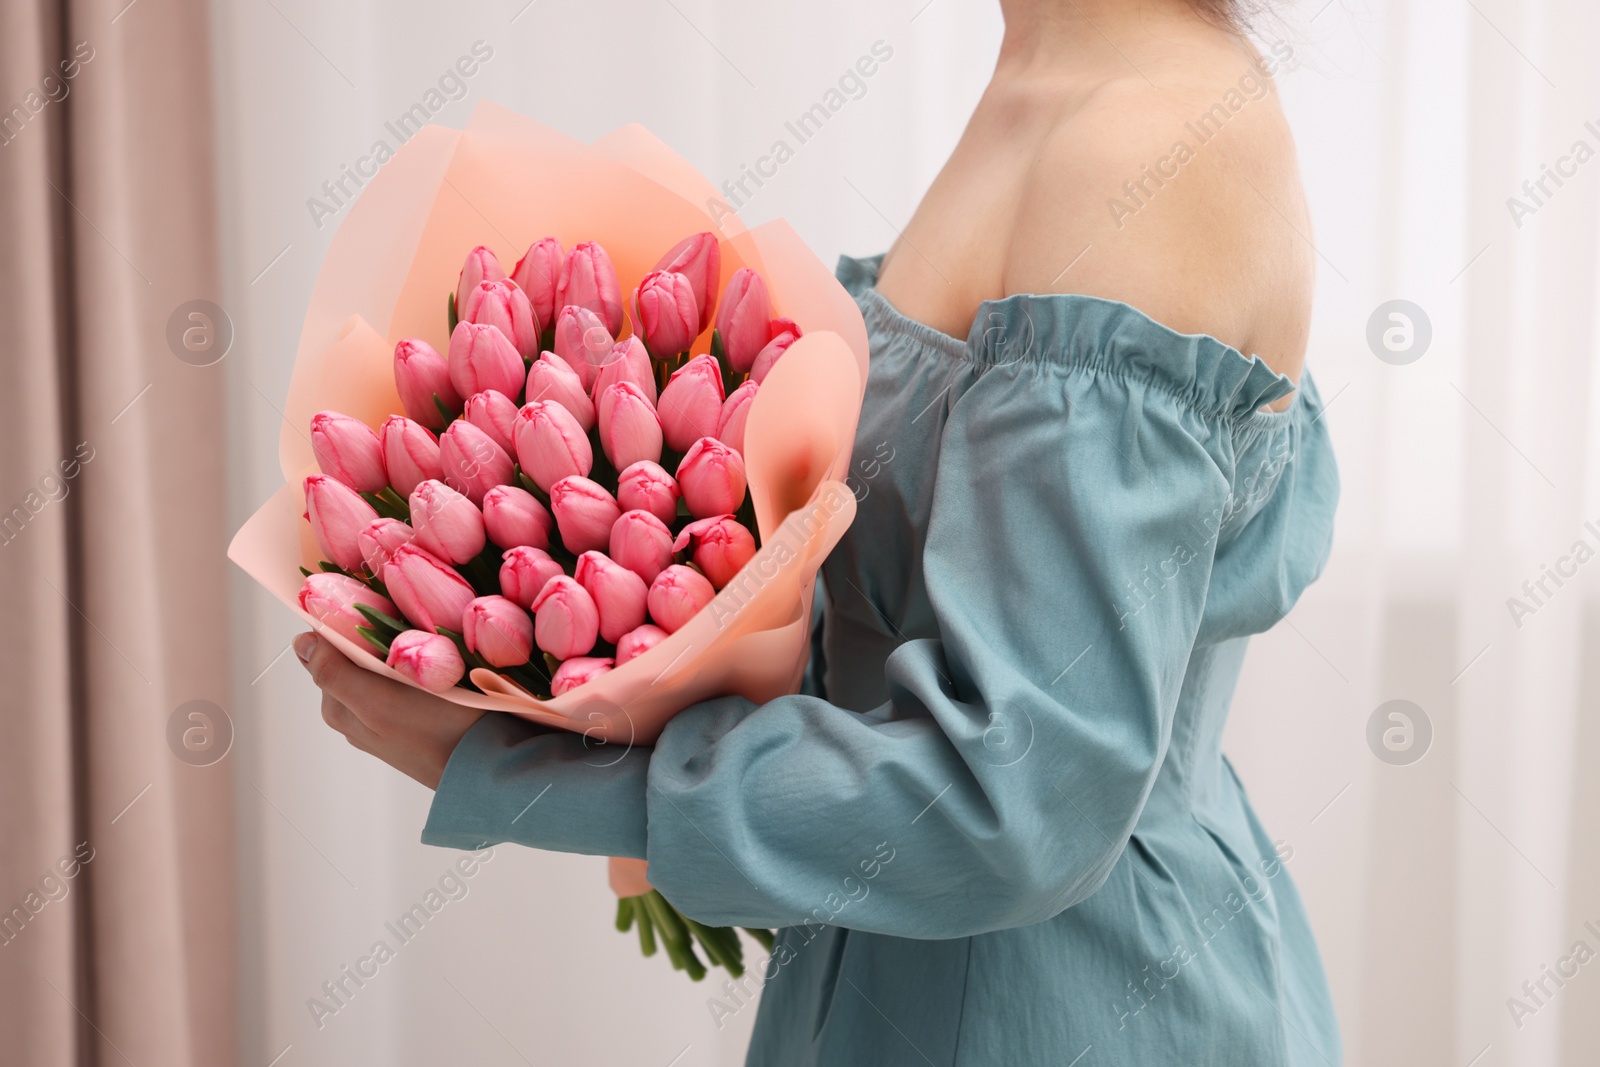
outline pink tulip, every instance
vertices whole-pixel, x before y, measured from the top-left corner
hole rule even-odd
[[[542,490],[548,493],[556,482],[571,475],[587,475],[593,466],[593,452],[587,435],[578,421],[564,406],[552,399],[530,402],[520,409],[515,434],[516,456],[523,472]]]
[[[688,566],[672,565],[663,570],[651,583],[647,597],[649,613],[657,625],[668,633],[676,632],[691,619],[715,597],[715,591],[707,578]]]
[[[531,653],[533,641],[533,623],[526,611],[506,597],[493,595],[474,598],[466,607],[461,624],[461,632],[467,648],[481,657],[493,667],[513,667],[526,663]]]
[[[599,630],[599,612],[591,596],[576,580],[563,574],[550,579],[533,602],[535,641],[539,648],[561,661],[588,653],[594,646]]]
[[[678,501],[681,494],[677,481],[656,462],[643,461],[634,463],[621,471],[618,480],[617,500],[623,509],[648,511],[665,524],[672,524],[678,516]]]
[[[799,328],[788,319],[774,319],[773,324],[773,333],[771,338],[757,355],[750,370],[750,381],[761,383],[779,359],[800,335]]]
[[[559,241],[553,237],[547,237],[533,243],[512,271],[512,278],[528,297],[537,324],[541,332],[553,326],[556,311],[557,287],[564,255]]]
[[[463,611],[476,595],[471,586],[447,563],[413,542],[396,549],[383,569],[381,579],[391,598],[410,622],[426,632],[434,632],[441,626],[454,630],[460,626]]]
[[[356,609],[358,604],[398,619],[400,611],[391,601],[375,592],[362,582],[346,576],[332,573],[314,573],[306,578],[297,597],[301,608],[324,625],[344,636],[365,650],[371,646],[356,628],[371,626]]]
[[[755,541],[749,530],[729,514],[697,520],[685,526],[672,546],[675,552],[688,552],[693,562],[718,591],[728,584],[756,553]]]
[[[504,596],[525,609],[530,609],[534,601],[550,579],[564,573],[562,566],[556,562],[543,550],[529,546],[518,546],[505,550],[499,574],[500,589]]]
[[[419,484],[409,497],[409,504],[415,545],[450,563],[463,564],[476,557],[485,548],[486,538],[482,515],[469,498],[445,483],[429,479]]]
[[[379,438],[390,486],[402,497],[407,497],[419,482],[430,479],[439,479],[442,474],[439,459],[439,444],[434,434],[418,422],[400,415],[390,415],[381,428]]]
[[[642,341],[637,336],[631,336],[615,343],[610,351],[604,358],[595,378],[590,394],[595,397],[601,396],[606,388],[621,381],[632,381],[654,406],[657,398],[655,378],[649,354]]]
[[[424,340],[407,338],[395,345],[394,370],[398,392],[407,415],[430,430],[441,430],[448,421],[439,409],[439,402],[450,412],[460,412],[461,398],[451,380],[450,369],[446,358]]]
[[[697,337],[711,322],[716,301],[716,292],[720,282],[720,244],[712,232],[702,232],[684,239],[670,249],[652,270],[675,272],[686,276],[691,283],[698,310],[698,322],[694,332]]]
[[[467,397],[484,390],[492,389],[511,397],[517,397],[523,384],[526,369],[520,354],[509,339],[496,327],[462,320],[457,325],[450,339],[448,363],[450,380],[458,396]]]
[[[525,401],[553,400],[568,410],[586,433],[596,425],[596,409],[585,389],[582,377],[561,357],[547,350],[530,366],[526,381]]]
[[[642,335],[645,344],[653,357],[663,360],[688,350],[699,333],[699,310],[691,282],[686,276],[674,272],[658,271],[646,275],[634,292],[632,300],[636,336]]]
[[[622,512],[615,499],[601,486],[585,477],[569,476],[554,483],[550,490],[551,506],[562,541],[568,551],[576,553],[608,547],[611,528]]]
[[[474,248],[467,256],[459,276],[455,295],[456,299],[455,305],[458,318],[467,318],[464,310],[471,299],[471,295],[480,283],[504,280],[506,275],[495,253],[484,245]]]
[[[669,635],[666,631],[657,626],[647,623],[625,634],[617,643],[615,665],[619,666],[640,655],[657,645]]]
[[[441,635],[416,629],[402,632],[391,643],[386,663],[400,675],[423,689],[437,693],[447,692],[458,683],[466,673],[466,666],[454,641]]]
[[[611,559],[639,575],[644,582],[649,583],[671,562],[673,551],[673,537],[668,526],[657,516],[645,510],[628,510],[621,515],[610,531],[608,548]]]
[[[468,498],[475,505],[481,505],[485,493],[491,488],[511,482],[513,475],[513,463],[511,458],[490,436],[477,426],[463,419],[453,422],[440,439],[440,460],[445,484]]]
[[[742,267],[735,271],[729,282],[716,316],[716,325],[725,356],[733,370],[749,371],[757,355],[770,339],[771,305],[765,281],[753,270]]]
[[[661,457],[663,433],[655,408],[632,381],[621,381],[609,387],[598,400],[601,446],[614,468],[620,470],[640,461],[658,461]]]
[[[600,367],[608,357],[614,344],[614,335],[594,312],[578,305],[569,305],[558,310],[553,341],[555,354],[567,363],[583,382],[586,390],[591,388]]]
[[[619,333],[623,323],[623,309],[620,285],[610,257],[597,242],[581,242],[572,249],[563,263],[558,282],[557,300],[558,306],[578,305],[595,312],[613,337]]]
[[[374,576],[380,575],[383,567],[398,548],[411,542],[415,535],[411,526],[397,519],[391,518],[377,518],[364,527],[358,535],[358,543],[367,571]]]
[[[559,696],[588,682],[611,670],[613,666],[613,660],[609,658],[591,657],[577,657],[563,661],[551,678],[551,696]]]
[[[484,495],[481,506],[486,531],[489,539],[502,548],[529,546],[543,550],[548,547],[553,521],[547,510],[533,495],[522,489],[511,485],[500,485],[488,490]]]
[[[462,319],[476,324],[494,326],[507,338],[522,357],[528,358],[537,352],[539,340],[538,327],[527,295],[509,280],[491,281],[486,280],[470,291]]]
[[[724,393],[721,369],[716,359],[707,353],[694,357],[673,373],[658,400],[657,407],[667,445],[677,452],[685,452],[697,439],[715,434],[724,400]]]
[[[365,424],[355,419],[333,411],[323,411],[312,416],[310,432],[314,456],[321,471],[334,477],[357,491],[375,493],[383,489],[388,483],[382,448],[377,434]]]
[[[678,468],[676,476],[691,515],[701,518],[736,512],[743,501],[746,490],[745,467],[740,453],[713,437],[702,437],[688,450]]]
[[[599,615],[599,634],[606,641],[614,643],[626,633],[645,623],[648,586],[638,574],[613,560],[601,551],[584,551],[578,559],[574,574],[575,580],[589,592],[596,605]]]
[[[303,485],[306,508],[305,517],[309,520],[317,543],[328,560],[347,572],[361,568],[363,562],[358,540],[361,530],[378,517],[377,512],[353,489],[329,475],[315,474],[306,477]]]
[[[514,434],[518,405],[505,394],[497,390],[487,390],[474,394],[466,400],[463,415],[467,421],[485,433],[508,454],[514,453]]]
[[[745,431],[751,406],[759,385],[752,379],[740,385],[724,402],[719,418],[717,430],[714,436],[742,455],[744,450]]]

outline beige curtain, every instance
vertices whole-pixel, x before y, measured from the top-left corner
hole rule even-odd
[[[143,0],[134,4],[8,0],[0,6],[0,446],[0,866],[0,1063],[24,1065],[89,1064],[225,1065],[236,1062],[234,855],[232,761],[225,753],[229,673],[225,615],[221,374],[196,332],[180,360],[166,337],[174,308],[216,295],[208,8],[196,0]]]

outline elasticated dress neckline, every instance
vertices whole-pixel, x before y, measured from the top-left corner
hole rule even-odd
[[[1294,379],[1273,370],[1260,356],[1248,356],[1211,335],[1180,333],[1124,302],[1076,293],[1020,294],[981,301],[965,341],[905,315],[875,288],[884,253],[868,257],[841,256],[836,275],[856,299],[871,332],[902,335],[948,355],[987,366],[1022,360],[1043,361],[1139,379],[1174,393],[1200,411],[1233,420],[1248,419],[1268,423],[1290,417],[1293,405],[1277,412],[1261,409],[1296,390]]]

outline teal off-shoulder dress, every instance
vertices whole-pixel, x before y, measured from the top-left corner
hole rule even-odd
[[[1340,1040],[1317,948],[1289,872],[1294,852],[1259,823],[1219,743],[1249,636],[1281,620],[1326,562],[1339,483],[1317,389],[1307,373],[1298,384],[1209,336],[1179,334],[1124,303],[1076,295],[1018,295],[984,302],[965,340],[904,317],[873,287],[881,258],[841,258],[838,272],[868,323],[872,360],[849,481],[860,503],[856,521],[825,563],[807,689],[761,705],[734,696],[698,703],[676,716],[656,743],[603,767],[578,736],[490,713],[466,734],[446,766],[422,840],[467,849],[505,840],[545,849],[648,859],[651,882],[685,914],[707,924],[781,928],[772,958],[745,987],[763,986],[748,1063],[755,1065],[1043,1067],[1315,1067],[1340,1063]],[[745,994],[707,988],[736,1012]],[[1295,392],[1281,413],[1263,406]]]

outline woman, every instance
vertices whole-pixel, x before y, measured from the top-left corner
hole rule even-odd
[[[873,357],[851,475],[860,503],[856,523],[823,568],[826,602],[806,692],[758,706],[736,697],[695,704],[673,720],[654,747],[599,761],[578,736],[461,708],[353,667],[308,633],[296,647],[324,691],[324,718],[358,745],[437,790],[423,840],[467,849],[492,842],[649,859],[651,881],[686,914],[708,924],[780,927],[750,1050],[751,1064],[1318,1065],[1340,1060],[1338,1033],[1309,924],[1284,866],[1293,852],[1260,827],[1219,745],[1247,637],[1278,622],[1321,569],[1330,543],[1337,478],[1316,390],[1303,372],[1314,256],[1289,133],[1270,87],[1271,64],[1244,41],[1219,0],[1001,0],[1007,28],[994,76],[956,149],[891,253],[838,267],[867,321]]]

